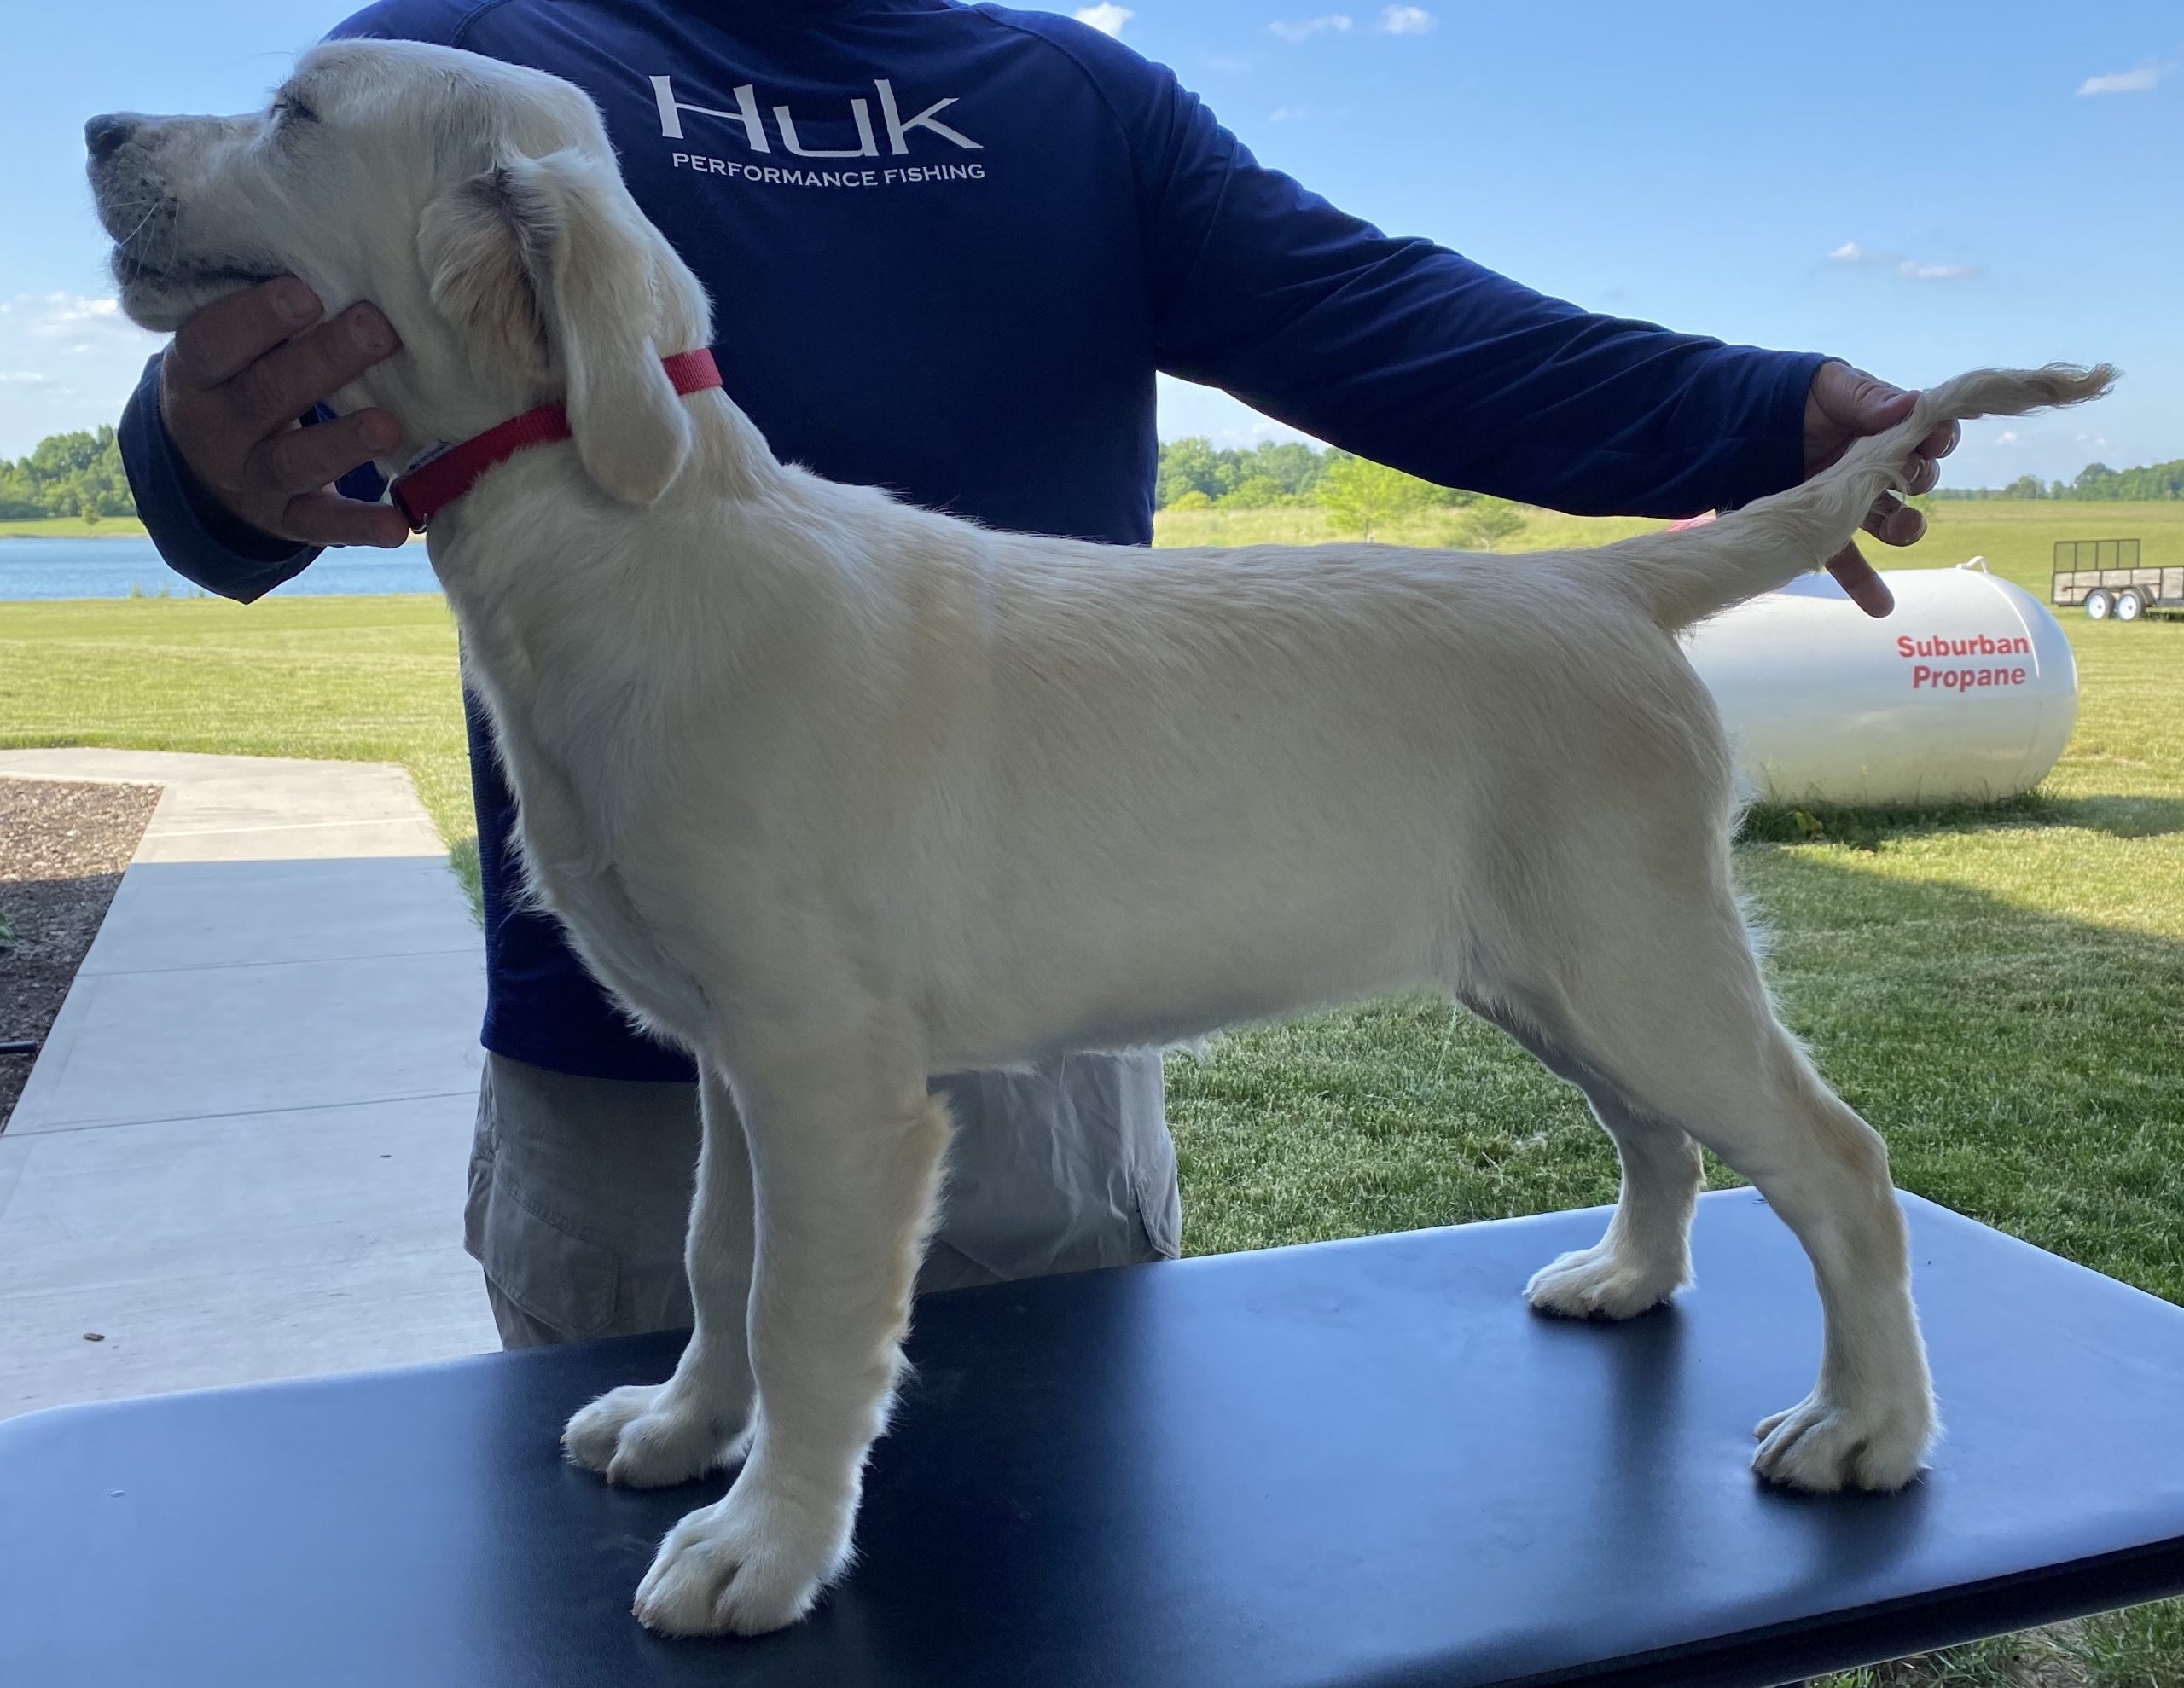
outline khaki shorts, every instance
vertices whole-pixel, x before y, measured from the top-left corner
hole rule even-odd
[[[689,1326],[693,1316],[682,1256],[700,1133],[694,1085],[593,1079],[561,1074],[489,1053],[481,1087],[466,1215],[466,1246],[480,1262],[504,1344],[512,1347]],[[1174,1256],[1179,1252],[1181,1217],[1174,1148],[1166,1127],[1159,1056],[1075,1055],[1028,1072],[950,1075],[933,1082],[956,1119],[941,1221],[918,1280],[921,1291]]]

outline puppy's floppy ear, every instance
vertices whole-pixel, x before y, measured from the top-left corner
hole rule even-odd
[[[650,503],[675,479],[693,446],[691,418],[659,363],[663,353],[690,349],[658,345],[664,305],[658,281],[665,241],[639,212],[612,166],[571,149],[540,158],[514,158],[428,204],[420,226],[420,251],[436,307],[468,331],[473,349],[531,384],[562,386],[574,442],[585,470],[610,496],[631,503]]]

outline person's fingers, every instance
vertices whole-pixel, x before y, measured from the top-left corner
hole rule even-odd
[[[287,496],[315,491],[336,481],[363,463],[392,450],[400,440],[400,427],[390,413],[375,408],[314,426],[290,428],[264,441],[254,450],[244,475],[253,493]]]
[[[1930,457],[1915,454],[1905,465],[1904,476],[1907,490],[1913,496],[1923,494],[1931,490],[1939,482],[1941,474],[1939,465]]]
[[[224,383],[318,320],[322,305],[307,285],[293,276],[281,276],[222,298],[198,310],[177,330],[165,363],[167,374],[178,386],[201,391]]]
[[[390,506],[348,499],[329,490],[318,490],[290,500],[282,514],[282,534],[308,544],[323,547],[362,545],[391,548],[406,542],[410,531],[406,520]]]
[[[1961,429],[1958,422],[1952,421],[1932,432],[1917,448],[1918,455],[1929,459],[1937,459],[1951,454],[1960,441]]]
[[[270,432],[325,399],[399,348],[398,338],[385,316],[369,303],[358,303],[330,322],[256,360],[235,378],[229,388],[236,414],[247,423]]]
[[[1924,536],[1926,523],[1921,512],[1906,505],[1891,492],[1877,499],[1861,524],[1864,531],[1885,543],[1901,547],[1914,543]]]
[[[1866,560],[1853,541],[1827,563],[1827,567],[1851,599],[1867,615],[1878,618],[1889,615],[1894,607],[1894,599],[1886,583]]]

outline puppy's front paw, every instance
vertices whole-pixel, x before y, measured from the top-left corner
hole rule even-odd
[[[1916,1479],[1935,1424],[1931,1399],[1923,1394],[1859,1407],[1836,1402],[1816,1392],[1796,1407],[1763,1420],[1754,1432],[1762,1441],[1753,1459],[1753,1470],[1770,1482],[1814,1493],[1833,1493],[1848,1488],[1892,1493]]]
[[[561,1443],[571,1462],[603,1475],[610,1482],[636,1488],[665,1486],[689,1480],[730,1462],[741,1453],[746,1434],[744,1413],[738,1412],[732,1421],[677,1394],[672,1383],[625,1386],[610,1391],[575,1413],[563,1431]]]
[[[1632,1262],[1613,1253],[1604,1242],[1590,1249],[1565,1254],[1536,1273],[1526,1286],[1526,1298],[1535,1311],[1563,1317],[1627,1319],[1667,1301],[1687,1275],[1682,1265]]]
[[[688,1515],[671,1529],[637,1591],[632,1610],[647,1627],[664,1635],[758,1634],[787,1626],[803,1617],[848,1560],[854,1500],[831,1506],[789,1499],[776,1490],[755,1467],[747,1467],[724,1499]]]

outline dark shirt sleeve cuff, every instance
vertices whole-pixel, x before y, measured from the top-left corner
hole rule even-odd
[[[1800,484],[1806,477],[1804,432],[1805,405],[1814,376],[1823,363],[1834,360],[1824,354],[1777,352],[1744,347],[1726,347],[1721,355],[1740,363],[1729,379],[1745,395],[1744,403],[1735,407],[1745,420],[1736,444],[1722,461],[1717,508],[1733,508]]]
[[[318,550],[264,532],[235,517],[198,479],[177,451],[163,422],[159,401],[160,354],[154,356],[125,407],[118,432],[124,463],[138,513],[163,560],[180,575],[206,589],[240,601],[251,601],[299,573],[318,554]]]

